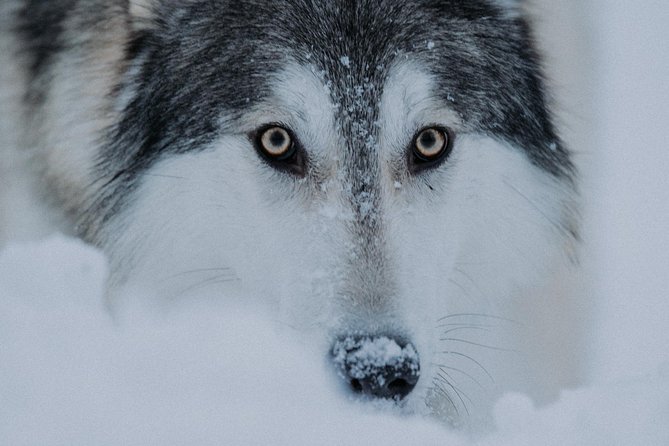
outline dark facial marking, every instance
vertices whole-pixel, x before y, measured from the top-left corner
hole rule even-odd
[[[67,43],[63,40],[64,23],[77,0],[60,0],[46,2],[42,0],[25,0],[23,6],[19,11],[16,30],[22,41],[22,51],[28,58],[28,74],[33,81],[41,80],[46,75],[45,71],[51,63],[55,55],[67,47]],[[30,103],[37,104],[44,100],[44,90],[36,87],[39,82],[35,82],[35,88],[29,90],[26,100]]]

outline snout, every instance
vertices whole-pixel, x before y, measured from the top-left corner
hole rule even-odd
[[[418,354],[413,345],[400,339],[387,336],[349,336],[338,339],[334,344],[332,350],[332,356],[334,364],[339,374],[347,383],[354,392],[376,398],[392,399],[398,401],[408,395],[413,389],[418,381],[420,374],[420,366]]]

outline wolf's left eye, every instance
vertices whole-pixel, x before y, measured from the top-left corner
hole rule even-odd
[[[299,177],[304,177],[306,170],[306,155],[291,131],[283,126],[278,124],[268,124],[251,133],[250,137],[255,146],[256,150],[265,162],[276,169],[282,171],[287,172]]]
[[[441,127],[426,127],[419,131],[414,137],[410,154],[410,167],[413,172],[418,172],[426,168],[433,167],[445,160],[452,150],[452,142],[453,138],[451,132],[445,128]]]
[[[291,136],[286,129],[277,126],[264,129],[260,135],[260,141],[262,150],[270,157],[280,160],[290,156],[290,153],[293,148],[293,142]]]

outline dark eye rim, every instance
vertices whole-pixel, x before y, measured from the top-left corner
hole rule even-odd
[[[282,123],[273,122],[261,126],[254,131],[250,132],[248,136],[260,158],[268,165],[277,170],[299,177],[304,177],[306,173],[307,155],[290,127]],[[291,140],[291,147],[284,154],[277,156],[273,155],[265,150],[262,141],[264,133],[273,128],[281,128],[287,133]]]
[[[410,145],[408,152],[408,162],[410,171],[415,174],[437,167],[446,160],[452,151],[455,135],[451,129],[442,125],[438,125],[434,124],[425,126],[416,131]],[[428,158],[421,154],[417,149],[417,144],[419,136],[427,130],[436,130],[442,133],[446,139],[446,143],[444,147],[438,154],[433,157]]]

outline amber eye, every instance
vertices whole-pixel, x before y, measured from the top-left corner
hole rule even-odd
[[[259,139],[260,147],[265,154],[269,157],[278,160],[283,160],[290,157],[293,153],[294,145],[291,135],[286,129],[276,126],[265,128],[262,132]]]
[[[429,168],[432,168],[437,166],[448,157],[452,149],[453,143],[453,135],[451,131],[443,127],[435,126],[426,127],[417,132],[412,142],[412,145],[409,151],[409,168],[414,173],[418,173]]]
[[[306,152],[292,131],[280,124],[272,123],[261,127],[258,129],[249,133],[249,138],[254,145],[257,152],[265,163],[274,168],[280,171],[286,172],[301,178],[305,176],[307,171],[308,157]]]
[[[427,128],[420,131],[415,138],[414,149],[416,155],[421,159],[425,161],[432,161],[439,157],[444,151],[448,144],[449,137],[447,133],[441,129],[437,128]]]

